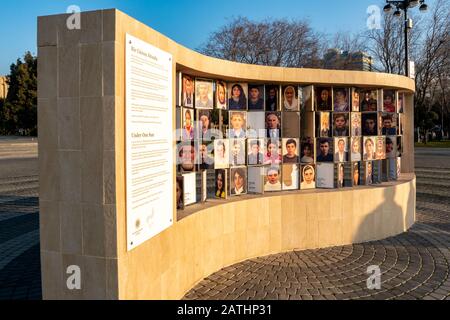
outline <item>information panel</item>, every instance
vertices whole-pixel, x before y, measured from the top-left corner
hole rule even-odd
[[[169,227],[173,224],[173,206],[174,202],[173,181],[174,176],[173,167],[173,106],[173,72],[172,55],[127,34],[126,39],[126,198],[127,220],[127,246],[130,251]]]

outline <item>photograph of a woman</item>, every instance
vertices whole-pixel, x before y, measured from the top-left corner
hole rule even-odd
[[[215,187],[216,185],[215,192],[215,197],[221,199],[226,199],[227,197],[227,183],[226,170],[216,170]]]
[[[236,196],[242,195],[247,193],[247,172],[246,174],[247,168],[245,167],[238,167],[240,168],[235,168],[231,169],[231,195]]]
[[[375,154],[374,145],[375,147],[374,138],[372,137],[364,137],[364,154],[363,158],[365,162],[366,161],[375,160]]]
[[[315,90],[315,99],[316,111],[332,111],[332,101],[331,88],[329,87],[316,87]]]
[[[361,137],[352,137],[351,140],[351,161],[353,162],[357,161],[361,161],[362,156],[361,155]]]
[[[299,106],[298,93],[294,85],[290,85],[288,86],[283,87],[283,111],[299,111]]]
[[[214,159],[215,169],[224,169],[229,167],[229,144],[227,139],[218,139],[214,140]]]
[[[361,118],[361,113],[356,112],[352,112],[354,113],[351,113],[351,135],[354,136],[360,136],[362,135]]]
[[[185,141],[192,140],[195,138],[194,117],[194,111],[193,109],[183,108],[183,121],[182,136],[182,140]]]
[[[300,158],[301,163],[304,163],[309,164],[314,163],[314,143],[312,142],[303,142],[301,146],[301,160]]]
[[[375,156],[377,160],[382,160],[386,158],[386,142],[385,137],[377,137],[376,140],[376,151]]]
[[[334,91],[334,111],[337,112],[348,112],[350,111],[349,100],[349,90],[346,88],[335,88]]]
[[[279,86],[274,85],[270,85],[265,87],[266,97],[266,111],[277,111],[279,110],[278,106],[279,102]]]
[[[264,158],[264,164],[267,165],[271,165],[275,164],[277,165],[281,164],[282,160],[282,156],[280,150],[281,145],[279,140],[277,139],[267,139],[267,142],[266,147],[267,145],[266,152]]]
[[[320,120],[319,118],[320,123],[320,127],[319,125],[320,131],[320,137],[330,137],[331,135],[331,129],[330,117],[331,113],[327,112],[320,112],[322,113],[319,113]]]
[[[222,110],[226,110],[227,108],[227,89],[226,84],[222,81],[217,81],[216,84],[216,108]]]
[[[315,177],[315,166],[313,165],[306,165],[302,167],[302,174],[301,178],[302,178],[301,186],[301,190],[314,189],[316,188]]]
[[[247,110],[247,92],[248,86],[245,84],[229,84],[228,93],[229,97],[228,102],[228,109],[231,110]]]
[[[377,98],[378,100],[378,94],[376,90],[362,90],[360,96],[363,99],[360,101],[361,105],[361,111],[364,112],[372,112],[377,111],[378,105]]]

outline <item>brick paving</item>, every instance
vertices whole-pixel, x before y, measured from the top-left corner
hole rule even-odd
[[[185,300],[206,299],[242,300],[247,299],[259,300],[280,299],[308,300],[363,299],[424,299],[428,300],[449,299],[450,293],[450,205],[449,201],[450,169],[450,152],[439,151],[432,157],[433,151],[427,150],[425,154],[418,152],[417,159],[417,223],[410,231],[399,236],[380,241],[332,248],[285,253],[249,260],[223,269],[202,281],[186,295]],[[39,254],[38,183],[36,155],[25,148],[14,149],[19,141],[8,145],[0,140],[0,299],[41,299],[40,259]],[[380,266],[382,283],[381,290],[373,291],[366,289],[367,269],[371,264]]]
[[[203,280],[184,296],[184,300],[270,300],[274,299],[287,300],[403,300],[450,300],[450,160],[450,150],[427,150],[418,150],[416,157],[417,191],[417,223],[406,233],[380,241],[316,250],[296,251],[253,259],[225,268]],[[381,271],[381,290],[371,290],[367,289],[367,268],[372,265],[379,266]]]

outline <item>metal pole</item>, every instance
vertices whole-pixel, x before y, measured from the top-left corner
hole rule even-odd
[[[404,6],[405,20],[405,73],[406,77],[410,77],[409,62],[409,52],[408,48],[409,44],[408,33],[408,9],[407,4],[406,2]]]

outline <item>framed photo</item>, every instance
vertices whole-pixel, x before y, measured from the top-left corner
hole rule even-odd
[[[316,166],[313,164],[307,164],[309,165],[305,165],[301,166],[301,182],[300,189],[303,190],[315,189],[316,187]]]
[[[281,177],[280,166],[269,166],[265,168],[264,190],[266,192],[275,192],[280,191],[282,190]]]
[[[283,138],[294,137],[299,138],[300,136],[300,112],[283,112],[282,115],[282,136]]]
[[[333,148],[334,144],[332,138],[319,138],[317,142],[317,162],[334,162],[333,152]]]
[[[197,110],[197,115],[196,119],[198,119],[198,131],[196,136],[199,140],[206,141],[211,141],[213,136],[211,129],[212,121],[212,110]]]
[[[350,156],[350,160],[353,162],[361,161],[362,159],[362,152],[361,154],[362,146],[362,137],[352,137],[351,140],[351,145],[350,147],[351,151]]]
[[[232,83],[228,84],[228,109],[231,110],[239,110],[246,111],[247,109],[248,86],[247,84],[241,83]]]
[[[230,187],[231,188],[230,193],[231,196],[238,196],[247,194],[247,167],[238,167],[234,168],[230,168]]]
[[[266,133],[267,131],[266,137],[270,138],[277,139],[281,138],[281,112],[267,112],[266,115]]]
[[[375,138],[376,143],[376,147],[375,156],[377,160],[381,160],[386,159],[386,138],[383,136],[379,136]]]
[[[188,75],[183,74],[181,78],[182,85],[181,96],[180,100],[183,107],[193,108],[194,106],[194,93],[195,85],[194,78]]]
[[[351,116],[351,122],[350,120],[351,126],[351,135],[354,136],[362,136],[362,130],[361,121],[362,123],[361,113],[357,112],[352,112],[350,118]]]
[[[229,139],[230,149],[230,166],[233,167],[242,166],[246,165],[246,140],[244,139]]]
[[[249,139],[247,140],[248,144],[248,152],[247,159],[248,165],[262,165],[264,160],[265,146],[265,140],[263,139]]]
[[[227,139],[218,139],[214,140],[214,161],[215,169],[224,169],[229,168],[229,140]]]
[[[349,88],[335,88],[334,87],[333,92],[334,112],[350,112],[350,92]]]
[[[198,166],[199,170],[207,170],[214,169],[214,143],[210,141],[205,140],[198,143]]]
[[[196,138],[195,128],[195,124],[194,109],[187,108],[183,108],[182,111],[182,141],[186,141],[193,140]]]
[[[310,138],[306,138],[302,140],[301,147],[301,158],[300,160],[302,164],[311,164],[315,162],[314,159],[314,150],[315,152],[314,143],[314,139]]]
[[[247,137],[250,138],[265,138],[266,136],[265,121],[265,112],[248,112],[247,115]]]
[[[345,187],[346,186],[345,181],[345,168],[343,163],[338,163],[336,166],[336,188],[340,189]]]
[[[282,140],[282,147],[283,161],[282,159],[283,164],[295,164],[300,163],[299,148],[299,139],[295,138],[285,138],[283,139]]]
[[[361,176],[360,175],[361,170],[360,166],[360,162],[355,162],[353,163],[352,164],[352,185],[353,187],[358,186],[361,184],[361,179],[360,181]]]
[[[213,100],[214,93],[213,89],[214,83],[212,80],[200,79],[197,78],[195,82],[195,91],[196,95],[195,106],[196,109],[213,109],[214,105],[214,98]]]
[[[264,111],[264,100],[265,94],[264,89],[264,85],[260,85],[250,84],[248,87],[249,92],[248,103],[248,110],[251,111]]]
[[[333,113],[333,135],[336,137],[350,136],[349,125],[349,113]]]
[[[374,136],[378,135],[378,113],[374,112],[370,113],[363,113],[362,116],[362,124],[363,126],[362,131],[364,136]]]
[[[299,178],[300,165],[296,164],[283,164],[282,167],[282,190],[297,190],[299,189],[299,185],[300,177]]]
[[[298,87],[295,85],[288,85],[282,87],[282,94],[283,92],[282,99],[283,103],[282,105],[283,111],[298,111],[300,110],[300,106],[298,96]]]
[[[282,150],[281,143],[279,139],[274,139],[270,138],[265,140],[266,142],[266,146],[264,158],[264,162],[263,160],[264,165],[274,165],[279,166],[282,162]]]
[[[335,150],[334,161],[337,163],[343,163],[348,161],[348,138],[340,137],[338,138],[334,138],[334,142],[335,144],[334,148]]]
[[[355,88],[352,88],[352,108],[352,112],[360,112],[360,94],[359,89]]]
[[[265,86],[265,93],[266,97],[265,102],[265,110],[269,112],[274,112],[279,110],[279,88],[281,88],[277,85],[269,85]]]
[[[364,164],[364,185],[372,185],[373,183],[373,161],[365,161]]]
[[[318,111],[333,111],[332,100],[332,88],[330,87],[316,87],[314,88],[315,94],[315,110]]]
[[[396,96],[397,96],[396,91],[392,90],[383,90],[383,110],[384,112],[395,113],[396,111],[396,103],[397,105]]]
[[[316,181],[317,188],[330,189],[334,189],[334,164],[332,163],[320,163],[318,164],[317,165],[317,183]]]
[[[247,112],[241,111],[230,111],[229,114],[229,123],[230,125],[228,135],[229,138],[246,138],[247,118]]]
[[[375,137],[364,137],[363,144],[364,142],[363,151],[364,149],[363,160],[366,161],[371,161],[376,159],[375,156]]]
[[[195,172],[197,162],[195,146],[194,141],[188,142],[182,142],[177,145],[177,158],[178,172]]]
[[[265,174],[264,167],[260,166],[257,166],[253,167],[248,167],[248,193],[257,194],[263,194],[264,192],[264,182]]]
[[[218,169],[220,170],[215,170],[215,198],[220,199],[227,199],[228,197],[228,179],[227,172],[229,172],[225,169]]]
[[[227,86],[225,82],[223,81],[217,81],[216,84],[215,98],[216,104],[216,109],[222,110],[226,110],[227,108]]]
[[[377,90],[369,89],[362,89],[364,90],[360,90],[360,110],[363,112],[374,112],[378,111],[378,92]]]
[[[398,118],[396,113],[382,113],[381,119],[382,127],[382,135],[397,135],[397,126]]]
[[[177,210],[184,210],[184,180],[183,176],[177,176],[176,179],[176,206]]]
[[[331,126],[331,113],[329,112],[317,112],[316,115],[316,126],[318,131],[317,134],[318,137],[331,137],[332,133]]]
[[[391,159],[395,159],[397,156],[397,137],[395,136],[387,136],[386,139],[386,158]]]

